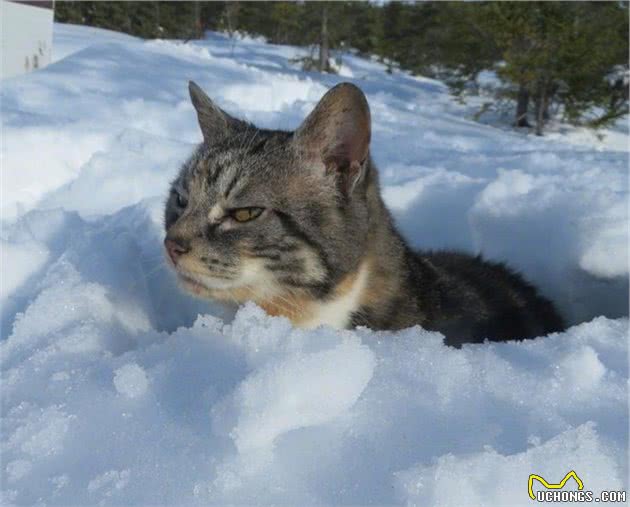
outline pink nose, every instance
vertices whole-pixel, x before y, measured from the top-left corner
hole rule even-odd
[[[166,238],[164,242],[165,248],[167,252],[169,257],[175,266],[177,264],[179,257],[189,251],[189,250],[176,241],[171,239]]]

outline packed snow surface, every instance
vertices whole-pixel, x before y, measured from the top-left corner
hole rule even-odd
[[[202,42],[146,41],[97,29],[55,25],[55,63],[42,70],[2,82],[1,288],[2,318],[2,368],[2,505],[361,504],[462,505],[532,505],[526,487],[532,472],[556,483],[574,469],[589,491],[628,489],[627,152],[627,126],[620,124],[603,140],[582,133],[540,138],[470,121],[472,106],[454,102],[442,82],[389,73],[378,63],[346,54],[339,77],[302,72],[288,60],[301,50],[212,34]],[[194,299],[180,292],[162,257],[162,207],[170,180],[201,137],[186,89],[190,78],[199,83],[222,107],[263,127],[294,129],[330,85],[351,79],[367,93],[374,121],[372,153],[380,169],[384,195],[402,231],[416,248],[455,248],[510,263],[556,302],[572,327],[565,332],[520,343],[470,345],[458,350],[443,346],[441,335],[417,327],[398,332],[300,330],[250,304],[236,311]]]

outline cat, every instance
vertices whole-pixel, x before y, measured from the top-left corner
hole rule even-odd
[[[397,230],[380,194],[377,170],[370,156],[371,118],[367,98],[357,86],[345,82],[330,89],[295,132],[260,129],[221,110],[196,84],[190,81],[189,90],[204,140],[183,167],[171,187],[165,210],[165,252],[183,287],[197,296],[238,304],[251,299],[271,315],[285,316],[297,327],[312,328],[325,324],[340,329],[365,326],[375,330],[395,330],[416,325],[444,334],[446,344],[460,347],[462,343],[532,338],[564,329],[563,321],[550,301],[539,295],[534,287],[505,266],[461,253],[448,251],[414,252]]]

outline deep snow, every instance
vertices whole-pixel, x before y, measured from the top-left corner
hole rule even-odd
[[[249,39],[234,41],[213,33],[203,42],[142,41],[108,31],[65,25],[55,25],[54,64],[35,73],[2,81],[1,283],[2,321],[2,504],[299,504],[528,505],[527,476],[534,472],[553,482],[575,469],[589,490],[628,488],[627,237],[628,151],[619,140],[628,129],[623,123],[604,141],[578,130],[541,139],[470,121],[471,107],[454,102],[441,82],[385,72],[380,64],[346,55],[340,77],[301,72],[287,61],[300,51]],[[171,179],[200,136],[187,94],[187,80],[194,79],[225,109],[265,127],[295,128],[331,84],[350,79],[368,94],[374,123],[372,152],[381,172],[384,195],[405,235],[419,248],[459,248],[509,262],[555,300],[574,327],[563,333],[522,343],[467,346],[459,350],[443,347],[440,335],[415,328],[395,333],[297,329],[249,304],[236,312],[180,294],[162,258],[162,204]]]

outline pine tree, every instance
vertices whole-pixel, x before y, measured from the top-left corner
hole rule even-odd
[[[502,61],[495,67],[500,77],[514,86],[518,94],[517,124],[526,122],[527,97],[533,101],[536,133],[541,136],[548,117],[551,104],[556,103],[567,121],[577,124],[599,107],[603,113],[589,118],[588,123],[601,125],[627,112],[627,103],[611,102],[610,98],[613,88],[606,79],[616,66],[627,66],[628,38],[627,4],[588,2],[536,2],[532,3],[500,2],[483,5],[477,18],[487,33],[491,33],[495,44],[501,50]]]
[[[475,92],[478,74],[485,70],[494,71],[503,84],[497,91],[497,104],[510,99],[514,105],[514,124],[523,127],[535,124],[537,133],[541,134],[552,113],[557,113],[573,123],[600,127],[628,112],[628,2],[389,2],[382,4],[366,2],[252,2],[192,2],[188,1],[78,2],[56,1],[55,16],[58,21],[85,24],[122,31],[146,38],[158,37],[188,39],[203,37],[204,30],[240,31],[266,37],[269,41],[308,47],[311,55],[301,59],[305,69],[332,71],[331,55],[352,47],[364,54],[375,54],[387,62],[390,71],[396,68],[444,80],[456,94]]]

